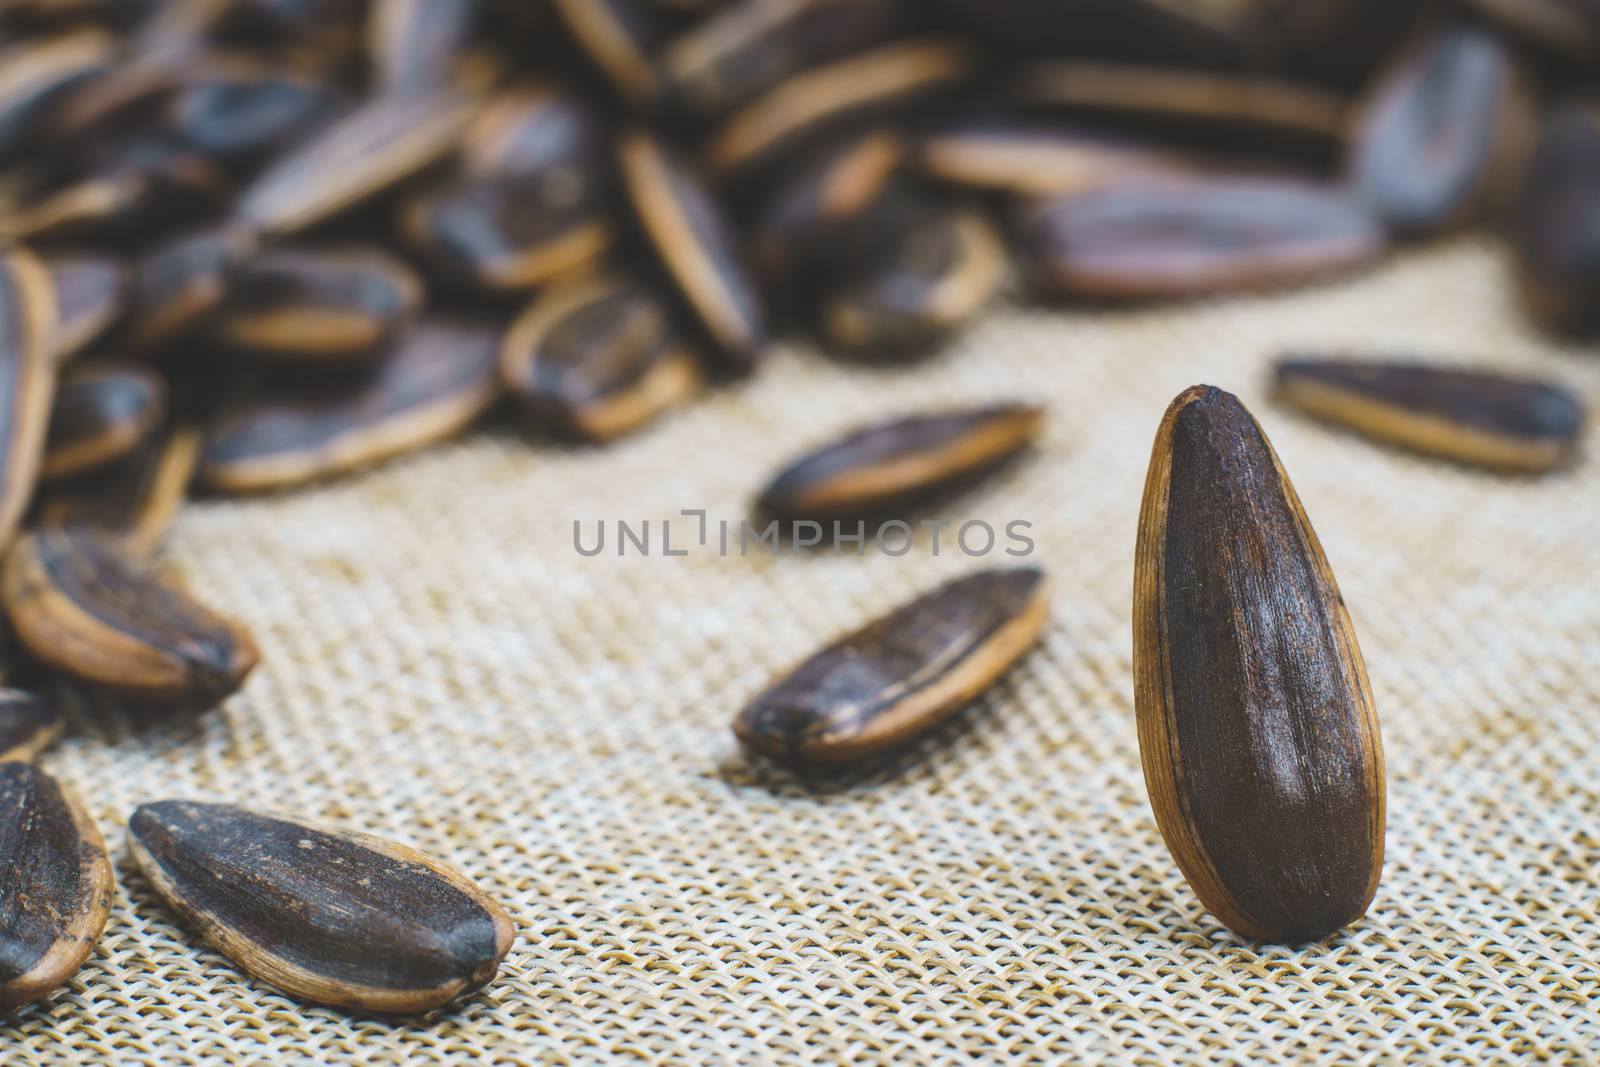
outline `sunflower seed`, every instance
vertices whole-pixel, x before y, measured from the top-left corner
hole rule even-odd
[[[9,544],[32,497],[41,466],[55,381],[53,346],[58,336],[54,291],[48,271],[34,255],[20,248],[0,251],[0,400],[0,528],[0,551]]]
[[[63,375],[53,403],[41,477],[52,480],[78,476],[126,456],[147,439],[164,417],[166,408],[166,384],[158,373],[137,365],[104,361],[74,366]]]
[[[30,761],[56,741],[64,730],[64,723],[52,704],[35,693],[11,688],[0,688],[0,764],[12,761]]]
[[[53,350],[58,361],[63,361],[80,352],[99,338],[122,313],[128,293],[128,274],[118,261],[109,257],[87,254],[52,254],[45,258],[55,296],[58,320]]]
[[[200,432],[188,426],[155,434],[135,452],[95,474],[66,483],[49,486],[42,492],[36,518],[38,526],[92,528],[116,537],[125,550],[135,556],[148,556],[155,548],[184,499],[198,461]]]
[[[734,723],[734,733],[744,745],[774,758],[832,764],[853,761],[903,743],[924,732],[977,698],[1032,646],[1047,615],[1046,584],[1041,570],[1022,569],[982,571],[939,587],[832,644],[792,670],[743,709]]]
[[[1362,657],[1331,570],[1291,485],[1260,427],[1233,395],[1203,385],[1182,393],[1170,406],[1156,436],[1139,523],[1134,584],[1134,668],[1138,732],[1147,788],[1161,833],[1193,890],[1210,913],[1247,938],[1291,942],[1315,940],[1360,918],[1372,898],[1383,866],[1385,791],[1381,741]]]
[[[344,831],[299,819],[262,814],[235,806],[169,800],[139,806],[129,821],[129,847],[145,876],[171,907],[210,944],[252,976],[302,999],[353,1010],[400,1014],[428,1011],[492,981],[516,934],[503,909],[458,871],[412,849],[376,836]]]
[[[86,528],[45,528],[21,536],[7,555],[0,576],[0,596],[19,642],[36,660],[67,676],[143,699],[212,705],[238,689],[259,657],[251,638],[241,627],[214,614],[149,568],[127,549],[105,535]]]
[[[231,272],[254,249],[254,239],[248,232],[234,228],[210,228],[165,241],[140,259],[134,272],[131,319],[126,330],[129,344],[140,351],[158,348],[206,322],[225,297]]]
[[[1600,328],[1600,105],[1568,105],[1552,112],[1544,121],[1538,145],[1511,222],[1510,242],[1516,259],[1518,283],[1527,309],[1543,327],[1564,333],[1589,334]]]
[[[0,762],[0,809],[8,814],[0,823],[0,1005],[15,1006],[41,1000],[68,982],[92,952],[108,918],[113,882],[110,864],[99,832],[78,803],[52,777],[28,762]]]
[[[965,120],[937,127],[920,141],[919,162],[924,173],[938,181],[967,188],[1023,195],[1064,195],[1085,192],[1114,183],[1131,174],[1182,174],[1197,170],[1197,159],[1143,142],[1052,124],[987,120]]]

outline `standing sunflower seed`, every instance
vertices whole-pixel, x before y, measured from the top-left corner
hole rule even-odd
[[[45,528],[22,536],[12,547],[0,572],[0,597],[19,642],[34,659],[65,675],[142,699],[212,704],[237,690],[258,661],[258,652],[247,631],[210,611],[164,579],[111,538],[94,530]]]
[[[352,470],[449,437],[472,422],[492,405],[499,393],[497,336],[492,328],[464,321],[427,318],[405,333],[371,370],[353,380],[302,382],[248,397],[222,414],[209,429],[202,452],[199,477],[208,487],[229,492],[255,491],[299,484]]]
[[[209,943],[252,976],[306,1000],[354,1010],[401,1014],[429,1011],[492,980],[516,935],[506,912],[461,873],[408,847],[371,835],[342,831],[299,819],[262,814],[231,805],[169,801],[140,805],[128,822],[130,850],[146,877],[171,907]]]
[[[12,761],[31,761],[58,739],[63,731],[65,724],[52,704],[33,692],[10,688],[0,688],[0,764]]]
[[[1554,469],[1571,456],[1582,428],[1584,410],[1575,395],[1552,385],[1491,374],[1411,363],[1292,358],[1278,363],[1275,375],[1276,395],[1285,402],[1322,419],[1420,452],[1503,470],[1537,472]]]
[[[1048,613],[1044,573],[1031,568],[979,572],[936,588],[873,623],[833,643],[791,671],[742,710],[732,728],[742,744],[774,758],[832,764],[853,761],[901,744],[928,730],[978,697],[1032,646]]]
[[[1336,583],[1296,494],[1263,432],[1236,397],[1201,385],[1184,392],[1170,406],[1156,436],[1139,523],[1134,582],[1134,670],[1138,732],[1146,784],[1161,833],[1193,890],[1210,913],[1247,938],[1291,942],[1316,940],[1360,918],[1374,895],[1383,863],[1385,788],[1381,740],[1362,657]]]
[[[885,517],[897,510],[919,506],[990,471],[1025,449],[1041,432],[1045,418],[1041,408],[1017,404],[998,405],[912,416],[861,428],[797,460],[777,474],[758,498],[758,511],[780,519],[832,519]]]
[[[80,805],[52,777],[26,761],[0,762],[0,865],[0,1006],[16,1006],[43,999],[70,980],[93,950],[107,921],[113,884],[111,868],[100,834]]]
[[[19,247],[0,252],[0,551],[9,544],[32,497],[42,460],[55,381],[53,349],[58,333],[54,291],[47,270],[35,256]]]
[[[41,477],[50,480],[80,476],[128,455],[150,436],[165,415],[167,390],[163,378],[151,369],[134,364],[100,361],[71,366],[62,377],[54,399]]]

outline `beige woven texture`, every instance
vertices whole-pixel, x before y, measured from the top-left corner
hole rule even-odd
[[[406,1063],[862,1063],[1099,1062],[1596,1063],[1600,1045],[1600,461],[1537,480],[1499,477],[1392,452],[1301,419],[1266,399],[1267,360],[1289,346],[1397,352],[1476,362],[1565,381],[1600,409],[1600,359],[1548,346],[1520,322],[1493,248],[1469,241],[1404,255],[1373,274],[1306,292],[1132,312],[1002,308],[929,363],[894,373],[836,364],[802,349],[779,351],[763,373],[610,450],[553,449],[501,428],[321,488],[252,500],[198,502],[181,516],[165,558],[202,596],[253,627],[265,660],[243,693],[202,717],[138,718],[112,707],[73,705],[70,736],[43,763],[82,794],[118,856],[116,905],[97,953],[55,1001],[18,1012],[0,1037],[0,1063],[21,1064]],[[1388,752],[1390,816],[1385,874],[1368,917],[1331,941],[1305,949],[1241,942],[1203,912],[1162,845],[1144,794],[1132,714],[1129,615],[1134,528],[1150,440],[1170,397],[1201,380],[1238,391],[1269,431],[1327,549],[1366,652]],[[1056,596],[1042,644],[982,701],[907,752],[835,780],[806,780],[739,754],[730,718],[772,675],[834,635],[948,577],[985,564],[923,538],[907,556],[659,557],[659,523],[690,507],[736,523],[761,480],[790,456],[862,421],[934,405],[1010,397],[1046,402],[1053,422],[1034,457],[942,512],[952,522],[1028,520]],[[520,936],[495,983],[436,1017],[395,1023],[302,1004],[247,979],[178,924],[128,862],[122,824],[135,804],[168,796],[231,801],[300,813],[402,840],[460,866],[509,907]],[[572,547],[572,520],[652,520],[655,554],[581,558]],[[677,519],[674,546],[691,543],[694,520]]]

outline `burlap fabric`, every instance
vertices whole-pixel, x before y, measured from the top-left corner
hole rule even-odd
[[[1267,357],[1287,346],[1395,351],[1473,360],[1564,380],[1600,407],[1600,360],[1543,343],[1516,316],[1491,247],[1464,242],[1404,256],[1375,274],[1303,293],[1142,312],[1003,309],[929,364],[893,373],[836,365],[804,350],[781,351],[762,374],[611,450],[556,450],[501,429],[319,489],[261,499],[198,503],[181,516],[166,557],[200,594],[252,626],[266,658],[244,693],[204,716],[145,720],[110,707],[74,706],[70,738],[43,762],[82,793],[118,854],[118,898],[98,953],[54,1003],[19,1012],[0,1038],[4,1064],[423,1063],[874,1063],[1278,1061],[1596,1063],[1600,1056],[1600,462],[1540,480],[1502,478],[1390,452],[1276,409],[1264,396]],[[1267,427],[1322,538],[1365,646],[1388,752],[1390,812],[1386,871],[1369,916],[1343,935],[1312,948],[1257,947],[1234,938],[1199,908],[1161,843],[1144,795],[1132,716],[1129,615],[1134,528],[1150,440],[1170,397],[1200,380],[1237,390]],[[911,751],[835,781],[808,781],[741,756],[727,727],[745,698],[824,639],[979,561],[923,541],[907,556],[689,557],[579,557],[571,522],[663,520],[688,507],[734,521],[774,465],[852,423],[927,405],[1019,396],[1048,403],[1053,423],[1037,456],[944,512],[951,520],[1028,521],[1056,593],[1043,644],[986,699]],[[176,924],[127,860],[122,825],[135,803],[172,796],[234,801],[302,813],[397,838],[460,865],[509,906],[521,934],[496,983],[438,1017],[393,1023],[300,1004],[247,979]]]

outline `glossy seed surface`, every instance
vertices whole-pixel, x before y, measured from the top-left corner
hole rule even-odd
[[[254,491],[294,485],[338,474],[433,443],[461,430],[489,408],[499,393],[497,336],[493,329],[466,320],[425,319],[404,334],[373,368],[351,380],[297,382],[249,395],[219,417],[207,432],[198,478],[208,487],[225,491]]]
[[[250,975],[303,999],[353,1010],[415,1014],[435,1008],[492,980],[515,937],[506,912],[461,873],[408,847],[376,837],[228,805],[169,800],[140,806],[129,821],[129,846],[145,877],[186,924]]]
[[[62,376],[53,404],[41,476],[48,479],[76,477],[127,456],[152,434],[165,415],[167,388],[159,372],[137,364],[101,361],[73,366]]]
[[[207,609],[108,535],[87,528],[45,528],[23,535],[12,547],[0,572],[0,596],[18,641],[36,660],[64,675],[141,699],[206,705],[216,703],[239,688],[258,660],[258,651],[245,629]]]
[[[1571,392],[1553,385],[1490,373],[1417,363],[1298,358],[1280,361],[1273,376],[1277,395],[1283,402],[1327,421],[1420,452],[1495,469],[1533,473],[1553,469],[1567,460],[1576,448],[1584,420],[1583,406]]]
[[[64,730],[64,722],[51,703],[35,693],[14,688],[0,688],[0,764],[10,761],[30,761],[56,741]]]
[[[1146,784],[1161,833],[1193,890],[1211,914],[1248,939],[1290,942],[1315,941],[1359,919],[1373,897],[1383,865],[1385,794],[1383,752],[1363,659],[1329,565],[1290,483],[1261,429],[1233,395],[1200,385],[1181,394],[1168,409],[1155,440],[1139,522],[1135,564],[1133,632],[1136,717]]]
[[[510,326],[501,347],[501,372],[508,390],[526,406],[536,423],[585,440],[606,441],[634,429],[690,397],[702,380],[697,361],[673,329],[668,308],[643,283],[614,275],[578,278],[552,288],[535,300]]]
[[[917,415],[867,426],[802,457],[777,474],[757,500],[760,512],[782,519],[884,518],[898,509],[917,507],[993,468],[1024,450],[1042,431],[1045,416],[1041,408],[1018,404],[997,405]]]
[[[983,571],[942,585],[829,646],[792,670],[740,711],[733,730],[744,746],[776,758],[811,763],[845,763],[897,746],[930,729],[983,693],[1033,645],[1047,615],[1046,580],[1037,568]]]
[[[111,867],[100,834],[80,805],[50,776],[27,761],[0,762],[0,836],[0,1006],[16,1006],[43,999],[69,981],[92,952],[106,923],[113,886]]]

